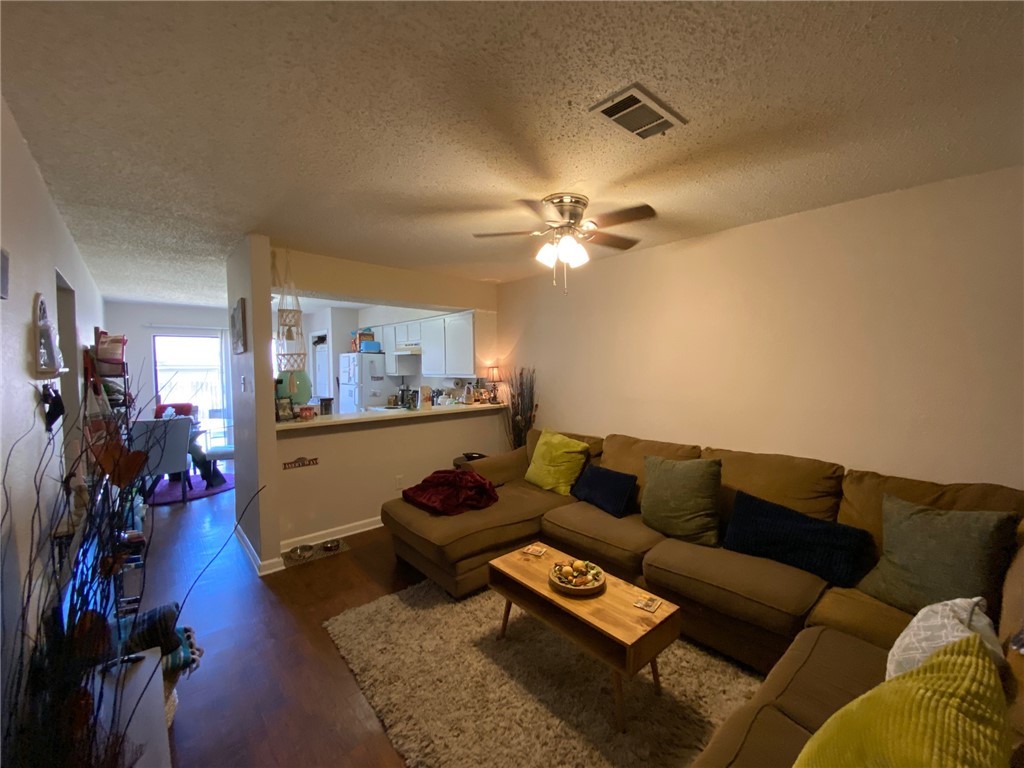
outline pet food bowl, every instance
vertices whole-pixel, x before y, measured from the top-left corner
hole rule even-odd
[[[314,548],[313,545],[305,544],[303,545],[299,545],[294,547],[289,550],[289,554],[294,557],[300,559],[305,559],[311,556]]]
[[[337,551],[340,547],[340,539],[330,539],[325,541],[321,544],[323,551],[328,552],[333,552]]]

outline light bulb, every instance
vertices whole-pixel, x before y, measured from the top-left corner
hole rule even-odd
[[[564,235],[560,240],[558,244],[558,259],[572,268],[578,267],[588,262],[589,256],[583,246],[578,242],[574,236],[568,235]]]
[[[546,243],[540,248],[535,259],[545,266],[550,268],[554,266],[558,257],[557,250],[555,246],[550,243]]]

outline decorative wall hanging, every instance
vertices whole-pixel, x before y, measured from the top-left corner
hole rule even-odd
[[[56,325],[49,320],[45,299],[37,292],[34,303],[34,321],[36,360],[35,358],[36,378],[43,379],[55,378],[61,373],[66,371],[60,350]]]
[[[230,318],[230,324],[232,347],[233,354],[241,354],[247,351],[247,334],[245,320],[245,300],[244,297],[237,300],[232,310]]]

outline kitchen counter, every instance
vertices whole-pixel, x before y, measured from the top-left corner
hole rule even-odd
[[[340,427],[376,422],[392,422],[411,419],[427,419],[446,416],[461,416],[505,409],[507,404],[498,404],[477,404],[471,405],[459,404],[444,406],[435,406],[426,409],[408,410],[374,410],[357,413],[335,414],[317,417],[308,421],[299,420],[276,423],[276,432],[283,432]]]

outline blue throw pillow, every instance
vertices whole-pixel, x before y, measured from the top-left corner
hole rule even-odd
[[[872,538],[867,531],[847,525],[813,518],[783,506],[738,491],[724,541],[724,547],[733,551],[774,560],[812,573],[832,584],[842,587],[853,587],[873,565],[874,553]]]
[[[626,516],[629,512],[629,505],[635,493],[637,479],[635,475],[623,473],[594,465],[588,464],[571,489],[571,494],[578,499],[589,503],[618,518]]]

